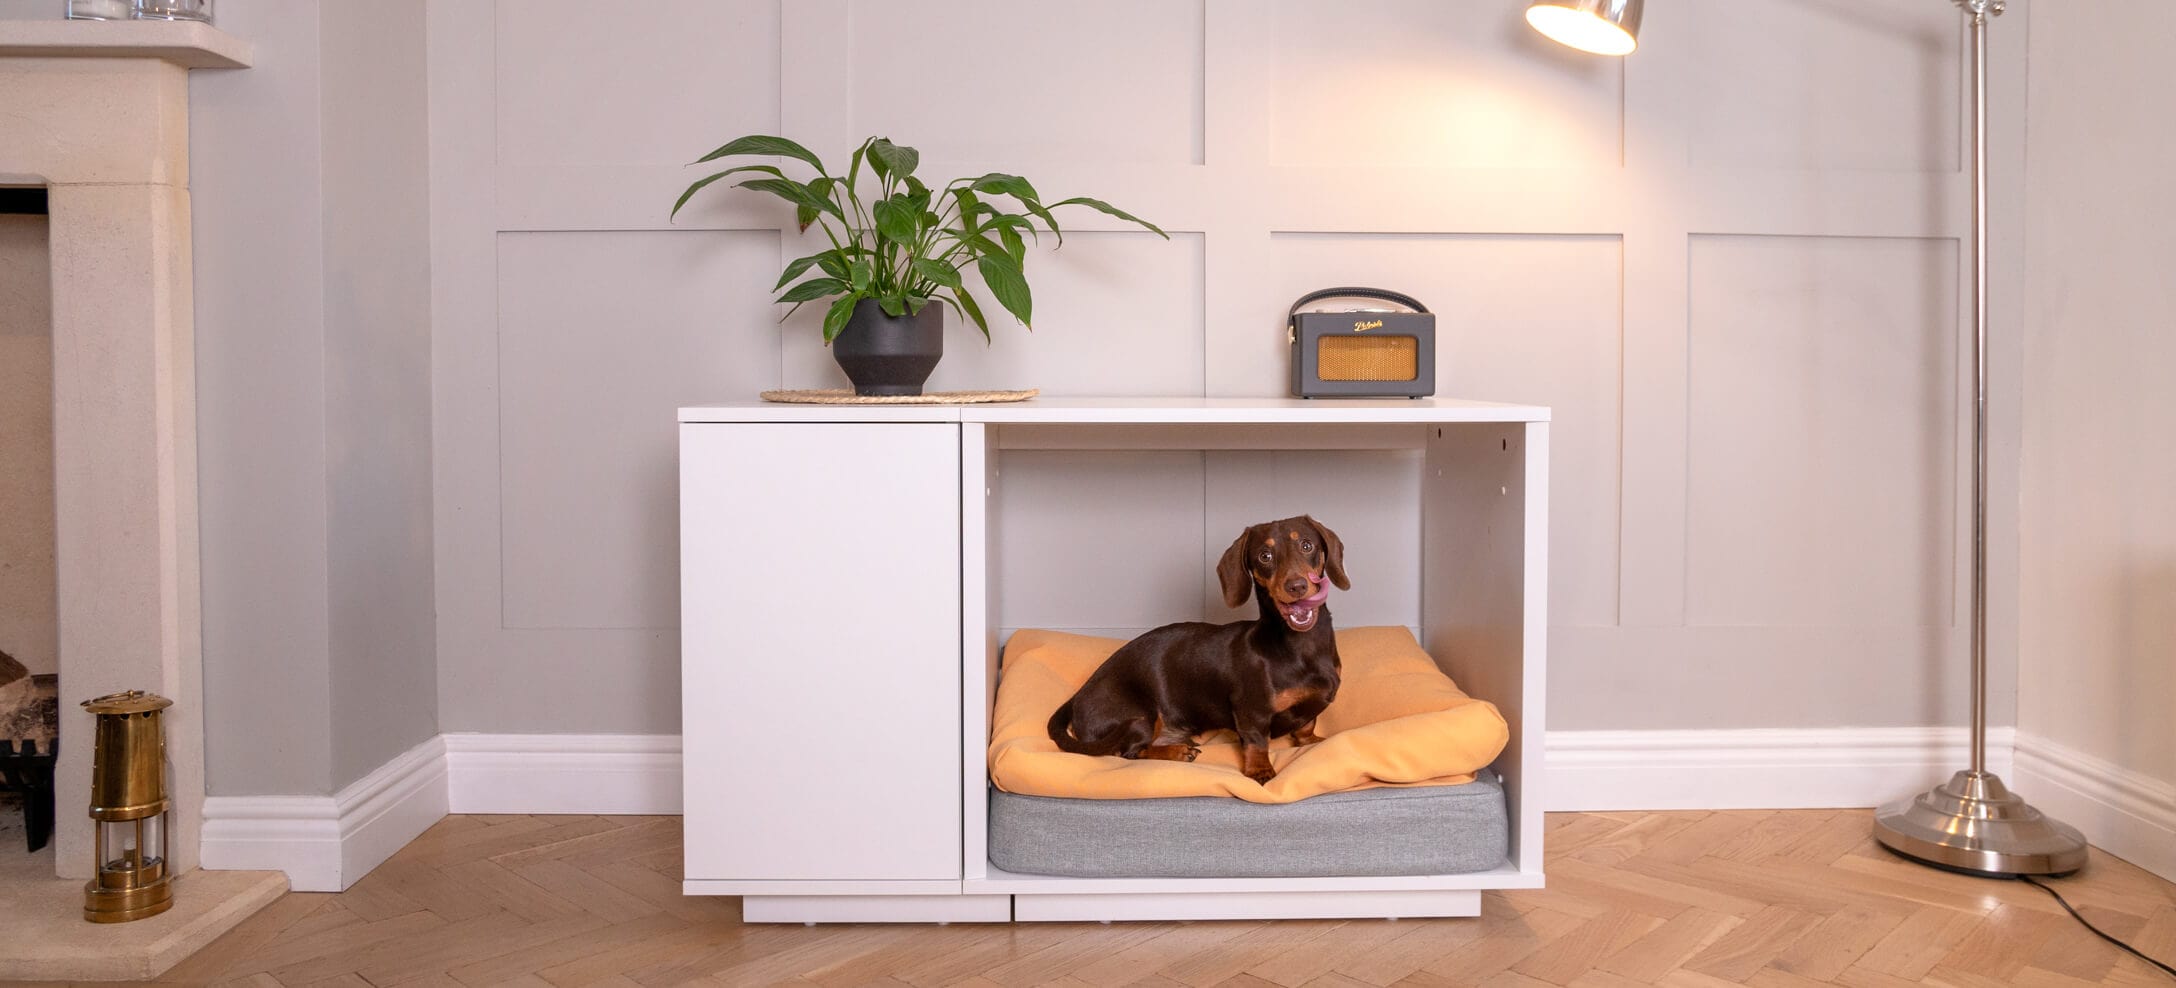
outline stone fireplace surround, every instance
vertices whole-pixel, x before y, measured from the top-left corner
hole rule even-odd
[[[285,882],[236,881],[224,873],[185,874],[197,867],[204,784],[193,323],[188,155],[188,71],[240,68],[250,65],[250,46],[205,24],[14,21],[0,24],[0,91],[8,94],[0,120],[0,184],[48,189],[53,355],[54,500],[62,719],[54,861],[60,879],[85,879],[92,870],[92,832],[87,817],[91,718],[77,706],[84,699],[122,689],[154,690],[176,701],[165,717],[172,790],[171,866],[184,876],[173,913],[118,927],[91,927],[65,908],[72,881],[7,893],[57,902],[7,903],[11,924],[28,923],[20,945],[33,955],[0,957],[0,977],[143,978],[162,970],[277,895]]]

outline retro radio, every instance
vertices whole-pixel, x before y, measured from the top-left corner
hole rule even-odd
[[[1291,346],[1292,393],[1299,397],[1425,397],[1435,393],[1435,317],[1415,298],[1395,291],[1358,287],[1336,287],[1308,293],[1293,303],[1288,315],[1288,336]],[[1403,310],[1373,306],[1301,312],[1303,306],[1329,299],[1361,299],[1397,304]]]

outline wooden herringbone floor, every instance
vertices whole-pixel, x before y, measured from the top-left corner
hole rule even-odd
[[[170,973],[168,983],[381,986],[408,983],[546,985],[811,982],[828,985],[1361,985],[1612,986],[1987,985],[2172,984],[2165,976],[2090,936],[2037,888],[1939,873],[1891,858],[1869,841],[1867,811],[1559,814],[1549,817],[1549,889],[1488,896],[1480,920],[1451,920],[916,926],[741,926],[736,899],[686,899],[678,893],[680,830],[678,818],[450,817],[344,894],[291,894]],[[2089,869],[2059,885],[2090,919],[2158,957],[2176,957],[2176,887],[2096,850]]]

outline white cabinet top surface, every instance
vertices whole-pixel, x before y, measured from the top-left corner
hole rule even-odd
[[[956,405],[818,405],[748,401],[681,407],[678,420],[684,423],[803,422],[966,422],[1035,424],[1369,424],[1549,421],[1549,407],[1447,398],[1400,399],[1396,398],[1342,399],[1150,397],[1037,398],[1021,402]]]

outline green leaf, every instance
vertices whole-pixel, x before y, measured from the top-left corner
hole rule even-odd
[[[1037,218],[1041,219],[1056,237],[1058,245],[1062,247],[1063,238],[1062,233],[1051,212],[1038,202],[1030,200],[1024,204]],[[1030,224],[1029,228],[1032,233],[1034,228]]]
[[[846,187],[851,198],[865,156],[869,148],[873,145],[877,138],[871,137],[865,141],[854,151],[846,179]]]
[[[791,157],[807,163],[819,173],[828,172],[818,158],[800,144],[785,138],[772,136],[751,135],[731,141],[699,159],[697,163],[706,162],[733,155],[777,155]]]
[[[827,251],[795,259],[788,264],[784,272],[772,290],[777,291],[789,282],[808,270],[810,266],[821,263],[834,252]],[[829,266],[823,268],[829,273]]]
[[[873,217],[878,233],[885,239],[904,244],[913,242],[917,237],[919,212],[902,195],[876,201],[873,210]]]
[[[920,276],[936,284],[953,289],[960,289],[964,283],[956,267],[947,262],[926,258],[918,258],[913,261],[913,269]]]
[[[926,185],[918,178],[909,175],[904,179],[909,193],[920,197],[924,200],[925,204],[930,191]]]
[[[750,171],[766,172],[771,175],[783,177],[781,172],[772,165],[747,165],[724,170],[708,176],[692,184],[676,201],[669,216],[669,221],[685,205],[696,192],[708,185],[732,174]]]
[[[880,297],[878,301],[880,309],[890,316],[897,318],[906,315],[906,308],[903,299],[898,297]]]
[[[974,296],[967,290],[962,288],[954,291],[954,295],[959,305],[984,336],[987,343],[991,342],[991,334],[986,320],[981,309]]]
[[[813,195],[827,202],[831,201],[830,189],[836,180],[824,175],[811,181],[805,185]],[[803,203],[796,206],[796,219],[799,230],[804,231],[818,218],[818,209],[812,205]]]
[[[958,239],[967,246],[971,252],[979,256],[998,256],[1011,260],[1005,249],[985,236],[978,234],[959,235]]]
[[[919,154],[916,149],[895,144],[887,139],[879,139],[870,146],[869,156],[880,177],[892,176],[902,180],[908,178],[919,164]]]
[[[1019,214],[997,213],[991,216],[985,230],[1004,228],[1025,233],[1039,244],[1041,231],[1032,220]]]
[[[952,194],[959,204],[959,220],[962,232],[972,233],[977,229],[976,216],[982,209],[987,208],[969,188],[962,187],[954,190]]]
[[[1033,187],[1025,178],[1015,175],[993,172],[976,179],[971,187],[980,191],[988,191],[1011,195],[1024,201],[1038,201],[1039,196]]]
[[[1004,254],[985,254],[976,263],[985,283],[1001,305],[1024,325],[1032,327],[1031,317],[1032,301],[1029,287],[1018,264]]]
[[[796,285],[789,289],[776,300],[780,302],[801,302],[813,300],[849,291],[850,287],[847,283],[833,278],[814,278]]]
[[[852,264],[849,270],[849,281],[854,291],[858,294],[867,292],[873,279],[873,270],[871,264],[866,260],[856,259]]]
[[[1006,252],[1014,261],[1017,265],[1024,266],[1025,245],[1018,233],[1011,225],[1000,226],[998,231],[1001,242]]]
[[[755,179],[736,186],[766,192],[777,196],[799,207],[805,205],[843,218],[837,206],[826,198],[820,197],[803,184],[789,179]]]
[[[834,302],[827,312],[823,322],[823,339],[827,345],[833,342],[849,321],[858,300],[857,296],[849,295]]]
[[[1137,224],[1169,240],[1168,234],[1152,223],[1138,218],[1103,201],[1086,197],[1076,197],[1053,204],[1052,207],[1077,204],[1084,205],[1119,219]]]
[[[815,255],[818,264],[821,270],[835,278],[844,280],[849,278],[849,269],[845,253],[838,250],[831,250]]]

